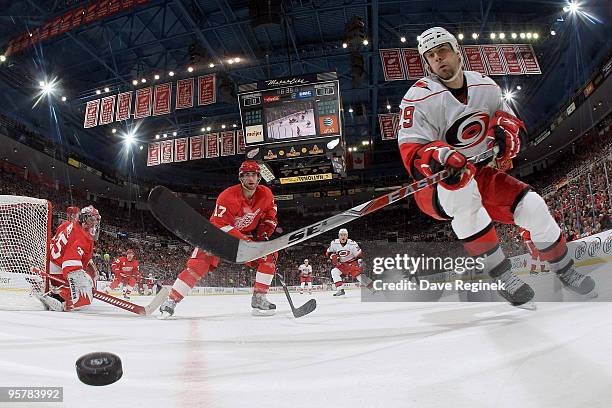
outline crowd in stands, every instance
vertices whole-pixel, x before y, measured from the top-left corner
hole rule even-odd
[[[54,226],[59,223],[67,206],[93,204],[101,211],[103,222],[101,236],[95,251],[95,262],[106,279],[113,278],[109,266],[115,258],[124,254],[128,248],[134,249],[144,277],[151,273],[164,284],[171,284],[184,266],[192,248],[170,236],[147,211],[119,207],[117,203],[100,199],[93,203],[88,202],[86,193],[54,185],[0,161],[0,194],[40,197],[52,201],[54,209]],[[569,241],[600,232],[612,228],[612,203],[610,185],[612,181],[612,152],[609,122],[604,131],[593,131],[553,166],[527,179],[534,189],[544,195],[554,216],[564,230]],[[421,214],[412,202],[406,201],[384,209],[348,224],[350,238],[362,243],[432,241],[441,242],[454,240],[450,224],[437,222]],[[331,265],[324,254],[329,242],[337,237],[337,231],[331,231],[305,243],[280,252],[277,271],[284,275],[289,285],[298,283],[298,267],[307,257],[313,266],[315,284],[329,282]],[[222,262],[218,268],[206,276],[199,284],[205,286],[251,286],[254,280],[254,272],[245,267]],[[507,255],[525,254],[525,248],[519,237],[517,227],[498,225],[498,231]],[[313,223],[313,214],[302,215],[294,210],[279,214],[279,226],[285,232]],[[316,209],[311,210],[316,213],[315,219],[321,219],[330,215]],[[208,217],[207,211],[201,211]]]

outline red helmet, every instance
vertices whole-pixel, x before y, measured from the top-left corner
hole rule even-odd
[[[80,211],[79,207],[75,206],[71,206],[66,208],[66,213],[68,216],[73,216],[79,213]]]
[[[242,163],[239,169],[239,175],[240,177],[243,173],[250,172],[254,172],[260,174],[261,170],[259,164],[256,162],[251,160],[247,160]]]

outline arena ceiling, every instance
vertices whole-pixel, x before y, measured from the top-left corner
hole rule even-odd
[[[385,81],[379,57],[379,49],[416,47],[416,37],[425,29],[437,24],[465,37],[464,44],[500,43],[500,39],[490,40],[490,33],[506,33],[506,43],[532,43],[541,65],[542,75],[495,77],[503,89],[514,90],[516,108],[532,130],[546,123],[610,52],[610,3],[606,0],[582,1],[580,13],[573,14],[563,11],[566,1],[429,1],[361,0],[347,1],[269,0],[273,12],[257,19],[253,11],[255,1],[241,0],[143,0],[133,0],[127,9],[53,37],[7,58],[0,66],[2,97],[1,112],[23,120],[41,132],[90,158],[107,163],[119,162],[120,133],[112,134],[109,126],[83,129],[84,103],[97,97],[94,91],[106,88],[115,93],[138,88],[131,81],[147,78],[147,86],[160,74],[159,83],[169,79],[168,73],[173,70],[176,79],[215,72],[224,88],[215,104],[146,119],[138,131],[139,142],[150,142],[156,133],[177,131],[178,136],[197,134],[201,127],[240,123],[237,104],[232,99],[231,90],[236,84],[271,78],[335,70],[340,78],[345,117],[345,134],[348,145],[359,145],[368,139],[374,159],[371,174],[402,172],[395,143],[380,140],[377,114],[387,112],[387,104],[396,112],[400,100],[413,81]],[[0,0],[0,47],[4,50],[11,39],[24,32],[32,32],[53,19],[89,2],[75,0]],[[173,173],[189,177],[190,171],[234,175],[237,159],[225,158],[171,166]],[[341,47],[347,36],[346,26],[355,16],[362,19],[368,45]],[[53,101],[42,101],[33,108],[38,81],[57,78],[61,91]],[[351,49],[363,56],[365,72],[364,79],[356,84],[351,75]],[[539,33],[538,40],[510,40],[511,32]],[[142,172],[146,154],[136,152],[135,162]],[[348,107],[356,107],[355,113],[349,114]],[[471,38],[472,32],[479,35],[478,41]],[[193,74],[186,71],[188,66],[195,68]],[[60,94],[68,98],[64,103],[59,98]],[[228,62],[238,56],[241,62]],[[160,174],[168,169],[155,169]]]

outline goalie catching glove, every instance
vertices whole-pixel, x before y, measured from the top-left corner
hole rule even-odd
[[[510,160],[516,157],[520,151],[521,147],[521,133],[526,131],[524,122],[514,116],[503,111],[497,111],[490,121],[487,136],[495,139],[496,146],[499,146],[499,152],[498,159],[503,160]]]
[[[463,155],[455,150],[452,146],[440,141],[435,141],[419,147],[413,157],[411,169],[412,176],[417,180],[429,177],[445,169],[451,170],[451,176],[439,183],[444,188],[450,190],[457,190],[466,186],[476,173],[476,169],[473,164],[469,163],[467,158]]]

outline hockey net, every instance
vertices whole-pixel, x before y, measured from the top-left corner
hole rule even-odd
[[[23,310],[40,309],[42,306],[38,300],[32,296],[32,292],[41,293],[45,291],[45,286],[41,277],[41,271],[47,271],[51,225],[52,207],[48,200],[19,196],[0,195],[0,309],[9,310]]]

